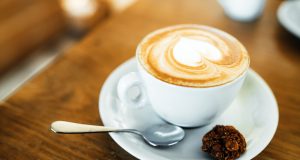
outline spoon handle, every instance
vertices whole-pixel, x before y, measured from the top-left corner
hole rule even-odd
[[[116,129],[118,128],[100,126],[83,124],[76,123],[63,121],[56,121],[51,124],[51,130],[56,133],[67,134],[72,134],[87,133],[91,133],[108,132],[119,132],[123,130],[121,129]]]

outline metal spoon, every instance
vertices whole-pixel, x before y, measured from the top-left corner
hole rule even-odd
[[[162,124],[150,126],[146,129],[143,131],[139,131],[135,129],[121,129],[110,127],[98,126],[94,125],[80,124],[71,122],[61,121],[56,121],[51,124],[51,130],[56,133],[69,134],[93,133],[110,132],[128,132],[133,133],[139,135],[149,144],[153,146],[160,147],[167,147],[176,144],[184,138],[185,134],[184,130],[181,128],[177,126],[168,124]]]

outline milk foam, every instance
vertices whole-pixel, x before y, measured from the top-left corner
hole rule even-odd
[[[222,54],[217,47],[207,42],[199,40],[182,37],[179,40],[175,45],[173,51],[173,55],[175,59],[175,60],[184,65],[190,66],[193,67],[200,66],[203,58],[206,58],[210,60],[217,61],[221,59],[222,59]]]
[[[192,87],[208,87],[221,85],[229,82],[235,79],[245,72],[249,65],[249,57],[246,50],[240,42],[230,35],[222,31],[207,26],[193,25],[179,25],[158,30],[143,39],[138,48],[137,53],[138,58],[144,68],[155,77],[163,81],[177,85]]]

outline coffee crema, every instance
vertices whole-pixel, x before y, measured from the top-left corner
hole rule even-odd
[[[147,71],[160,80],[177,85],[191,87],[209,87],[222,85],[232,81],[244,73],[248,68],[250,60],[247,52],[244,46],[236,39],[232,36],[220,30],[211,27],[199,25],[177,25],[158,30],[145,37],[139,45],[137,52],[138,60]]]

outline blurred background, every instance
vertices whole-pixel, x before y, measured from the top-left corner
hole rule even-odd
[[[1,0],[0,3],[0,100],[4,99],[29,79],[35,75],[61,55],[64,51],[72,46],[82,39],[97,24],[116,14],[120,13],[135,2],[137,0]]]

